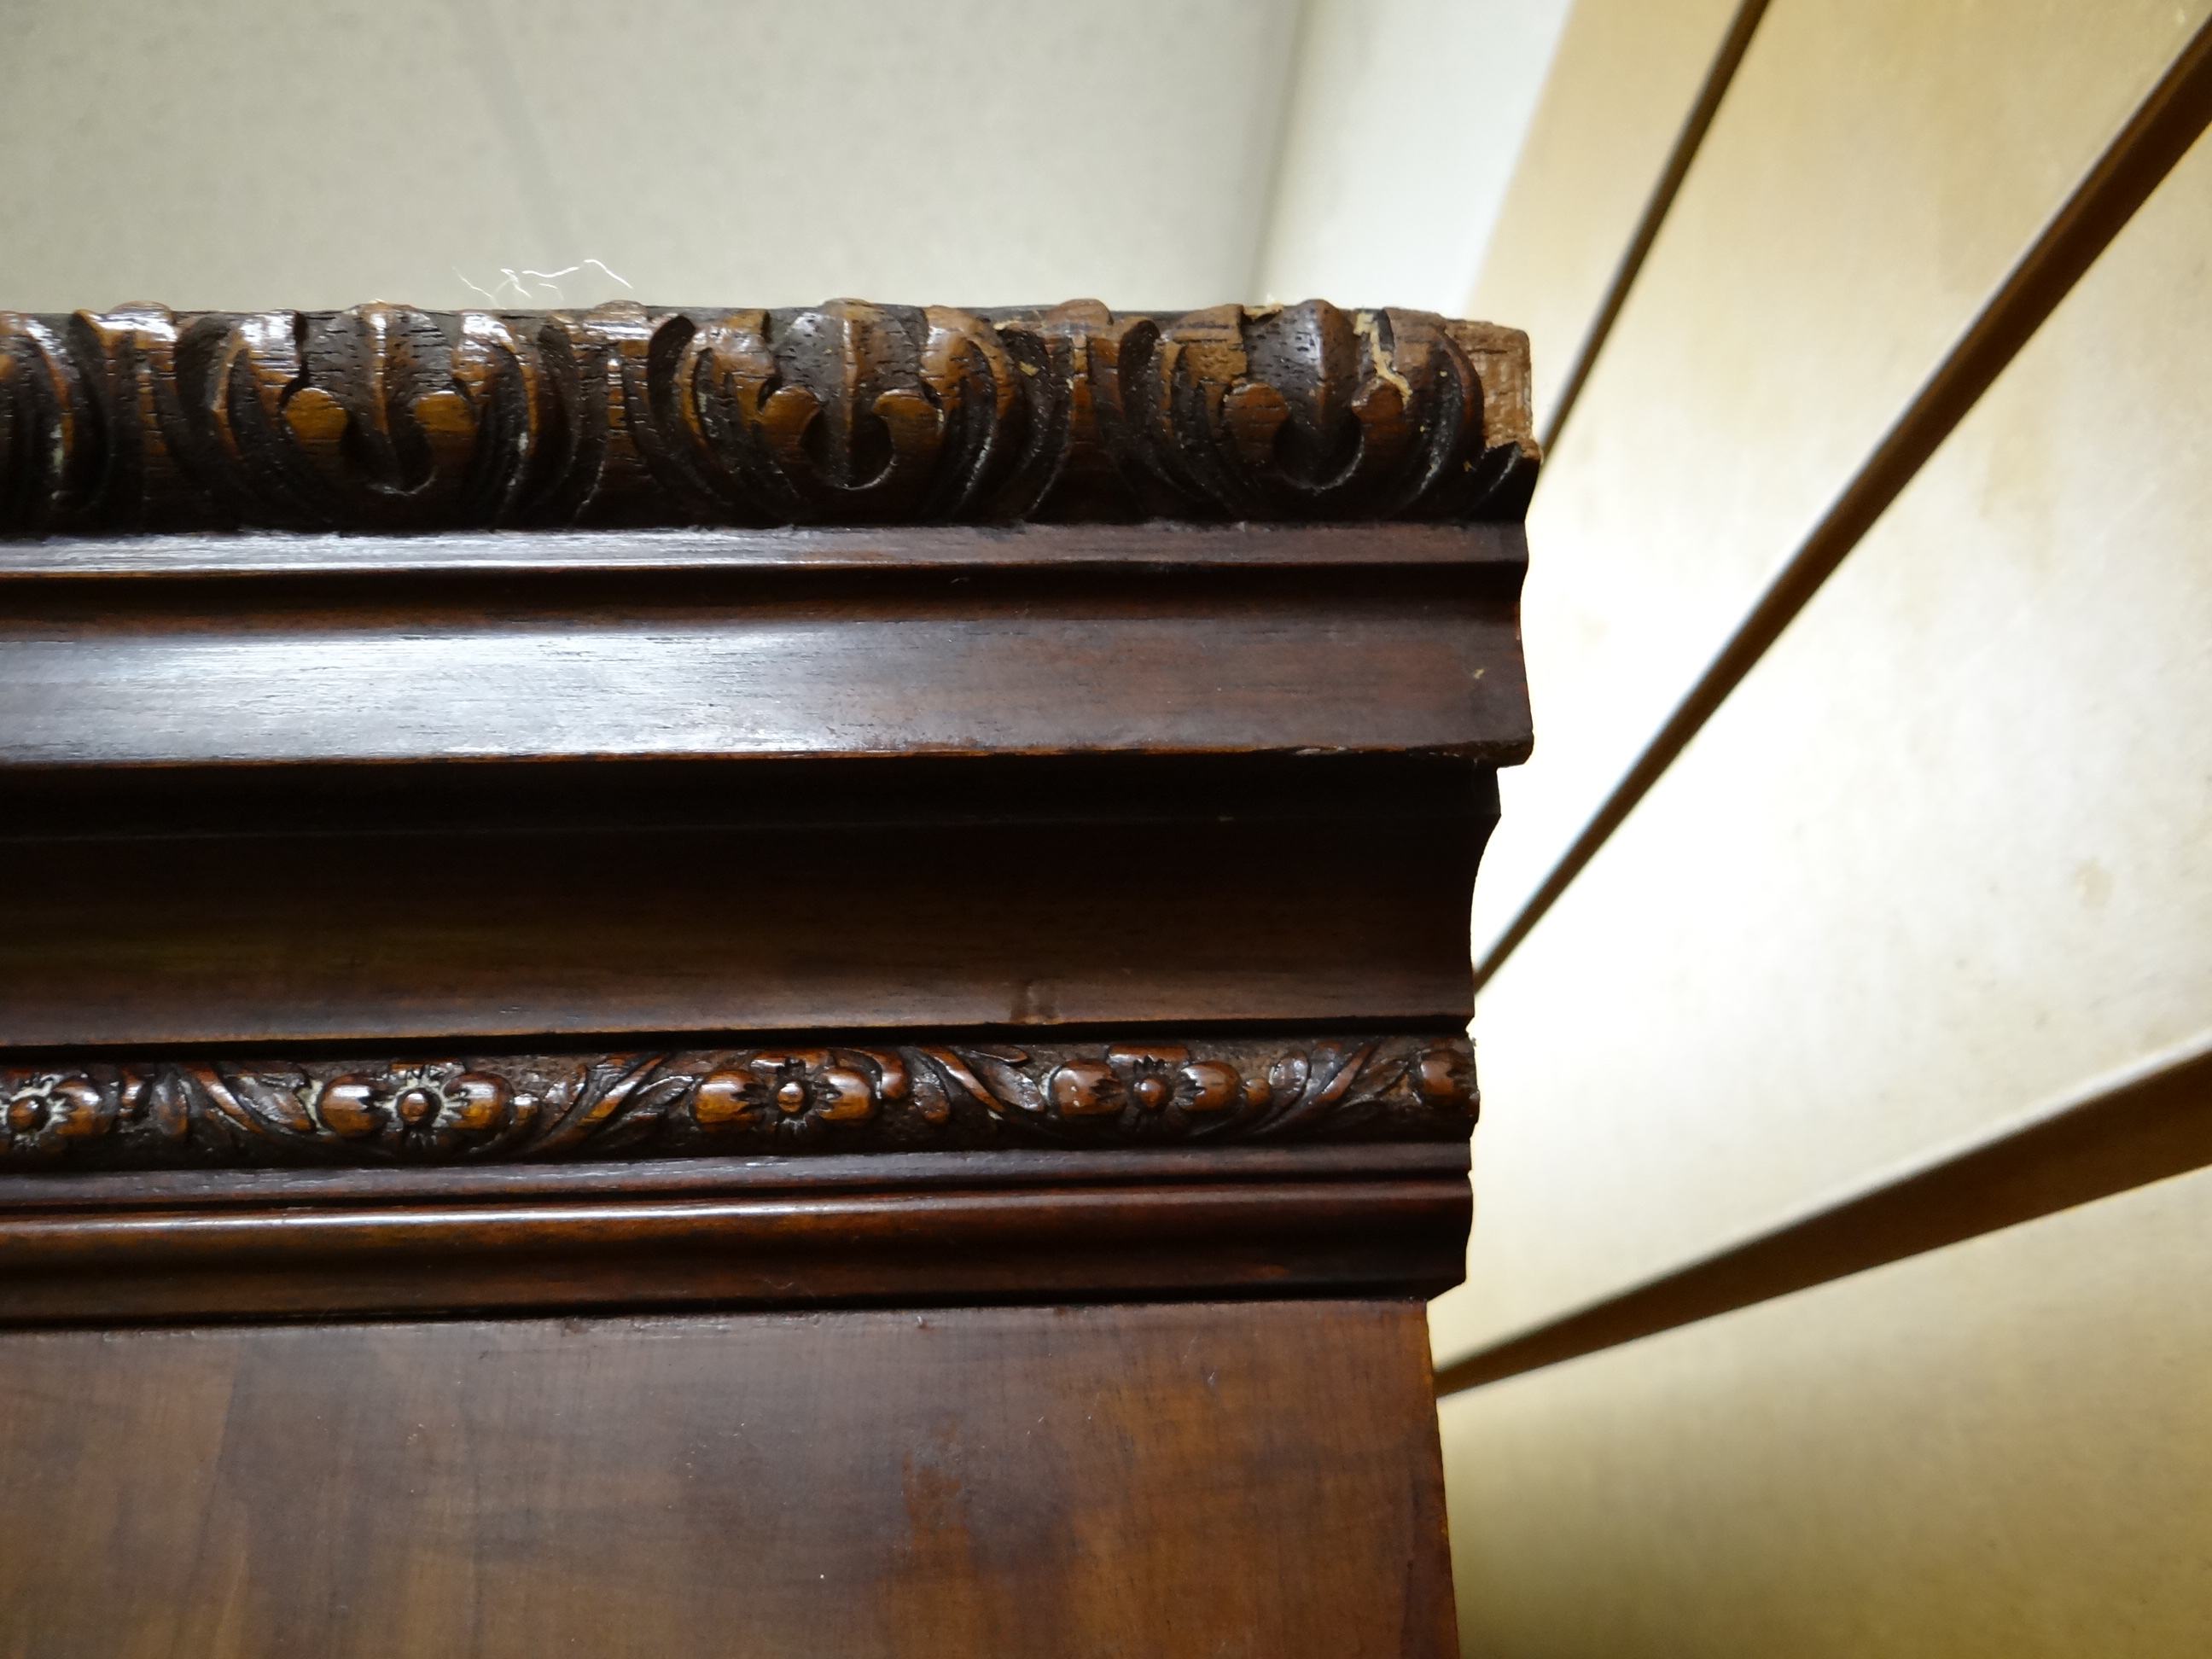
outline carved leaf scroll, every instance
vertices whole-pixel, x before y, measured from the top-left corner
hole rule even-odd
[[[0,1068],[0,1168],[51,1170],[499,1162],[1048,1146],[1113,1146],[1295,1139],[1426,1140],[1464,1139],[1477,1110],[1471,1046],[1463,1039],[1406,1036],[1286,1042],[978,1044],[785,1047],[650,1053],[302,1062],[180,1060]]]
[[[1325,303],[1148,315],[1112,313],[1095,301],[993,313],[839,301],[803,310],[675,311],[617,303],[582,313],[430,313],[380,303],[340,313],[180,313],[147,305],[64,317],[0,313],[0,537],[236,529],[404,532],[466,528],[1132,520],[1515,520],[1522,514],[1535,472],[1524,336],[1409,309],[1346,313]]]

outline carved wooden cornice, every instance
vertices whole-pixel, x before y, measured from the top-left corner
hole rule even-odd
[[[1080,301],[1047,309],[978,313],[836,301],[805,310],[665,310],[618,303],[581,313],[429,313],[380,303],[338,313],[177,313],[153,305],[64,316],[0,313],[0,538],[251,528],[401,532],[498,527],[835,525],[1187,520],[1517,520],[1535,477],[1525,335],[1402,308],[1347,313],[1325,303],[1142,315]]]
[[[0,314],[0,778],[10,927],[0,939],[0,1322],[1156,1297],[1431,1296],[1461,1277],[1475,1101],[1464,917],[1500,766],[1530,746],[1516,613],[1534,471],[1524,336],[1412,311],[1300,307],[1133,316],[1090,303],[988,313],[838,302],[807,311],[415,312]]]
[[[1259,1142],[1465,1139],[1475,1119],[1472,1048],[1465,1040],[1444,1037],[1009,1044],[963,1042],[752,1048],[702,1051],[368,1060],[61,1062],[0,1068],[0,1166],[63,1171],[303,1165],[477,1164],[532,1161],[1053,1146],[1085,1148]]]

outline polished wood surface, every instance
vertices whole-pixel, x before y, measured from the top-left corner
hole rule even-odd
[[[15,578],[0,619],[0,766],[179,765],[635,758],[802,758],[1101,752],[1437,751],[1504,764],[1524,758],[1531,739],[1515,620],[1521,563],[1470,536],[1463,560],[1383,564],[1347,538],[1343,563],[1270,565],[1243,547],[1267,532],[1226,530],[1173,538],[1192,562],[1143,566],[815,564],[742,556],[726,565],[608,572],[514,561],[498,572],[383,570],[404,548],[285,578],[193,574],[189,554],[169,576]]]
[[[1470,1202],[1465,1140],[1421,1145],[847,1155],[427,1170],[275,1170],[0,1178],[0,1325],[451,1311],[962,1303],[1241,1295],[1435,1296],[1461,1279]]]
[[[0,320],[0,1654],[1445,1654],[1453,1631],[1421,1307],[1462,1273],[1475,1091],[1466,917],[1502,767],[1533,743],[1516,622],[1534,468],[1524,336],[1415,312],[1299,306],[1131,316],[1091,305],[982,313],[840,302],[803,311],[174,313],[155,306]]]
[[[116,537],[0,538],[0,592],[58,580],[128,576],[182,582],[213,577],[294,578],[598,574],[766,571],[1039,572],[1139,574],[1146,571],[1264,569],[1279,573],[1332,567],[1458,566],[1468,571],[1471,585],[1502,596],[1515,592],[1527,558],[1525,532],[1519,522],[1247,523],[1231,526],[1187,523],[787,527],[768,530],[719,526],[645,530],[438,532],[402,535],[243,532],[233,535],[140,534]]]
[[[0,1652],[14,1656],[452,1656],[456,1659],[592,1656],[1247,1655],[1260,1659],[1445,1655],[1455,1649],[1441,1485],[1421,1309],[1411,1302],[1240,1303],[0,1334]]]
[[[0,774],[9,830],[0,868],[0,1042],[26,1045],[489,1039],[561,1034],[1015,1028],[1121,1021],[1186,1033],[1194,1021],[1463,1025],[1471,1006],[1465,919],[1476,860],[1497,811],[1490,770],[1445,757],[1049,758],[801,765],[368,768]]]
[[[1471,1044],[1463,1036],[1389,1035],[1060,1040],[1024,1043],[904,1033],[899,1042],[822,1040],[687,1050],[313,1058],[172,1056],[0,1065],[0,1170],[100,1170],[349,1164],[375,1170],[410,1165],[933,1151],[1000,1148],[1223,1147],[1256,1142],[1463,1140],[1476,1115]]]

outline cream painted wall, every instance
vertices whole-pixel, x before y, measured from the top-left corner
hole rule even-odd
[[[154,297],[183,307],[337,307],[374,296],[431,306],[586,304],[617,296],[663,303],[807,303],[839,295],[986,306],[1094,295],[1121,307],[1179,307],[1281,294],[1458,310],[1480,258],[1569,0],[635,0],[616,9],[573,0],[0,0],[0,307],[52,310]],[[588,266],[550,283],[533,278],[595,258],[629,284]]]
[[[1547,425],[1560,392],[1741,0],[1577,0],[1566,22],[1464,314],[1509,323],[1532,337],[1534,400],[1540,430]]]
[[[2062,198],[2100,150],[2207,9],[2204,0],[2115,0],[2091,8],[2061,0],[1928,5],[1918,0],[1774,0],[1539,489],[1532,513],[1524,628],[1538,732],[1534,761],[1504,778],[1504,822],[1486,854],[1474,911],[1478,947],[1502,929]]]
[[[1826,1286],[1449,1399],[1441,1407],[1463,1652],[1495,1659],[2185,1659],[2212,1650],[2212,1312],[2203,1272],[2212,1249],[2212,1172],[2200,1172]]]
[[[1437,1358],[1446,1362],[2002,1131],[2052,1102],[2212,1040],[2212,139],[2190,155],[1487,987],[1477,1018],[1485,1091],[1469,1283],[1431,1308]],[[1496,1659],[2191,1655],[2212,1647],[2212,1306],[2199,1282],[2212,1228],[2212,1173],[2199,1173],[1448,1399],[1441,1412],[1466,1653]],[[1482,872],[1477,911],[1493,928],[1729,628],[1989,289],[2204,15],[2204,9],[1777,1],[1538,493],[1526,621],[1540,744]],[[1545,222],[1508,210],[1492,266],[1541,264],[1505,240]],[[1547,109],[1605,101],[1553,87]]]
[[[1248,295],[1275,165],[1298,15],[1291,0],[630,0],[617,8],[567,0],[9,0],[0,71],[0,307],[49,310],[154,298],[183,307],[335,307],[378,296],[435,307],[485,303],[471,282],[514,304],[585,303],[627,294],[659,303],[807,303],[838,295],[969,304],[1024,303],[1091,295],[1123,307],[1201,305]],[[589,270],[518,299],[500,269],[553,270],[598,258],[634,285],[627,290]]]
[[[1320,295],[1346,305],[1413,307],[1459,315],[1492,232],[1569,7],[1569,0],[1308,0],[1298,65],[1270,222],[1253,288],[1259,296],[1288,302]]]
[[[2200,143],[1516,954],[1479,1002],[1486,1109],[1477,1141],[1478,1218],[1468,1285],[1436,1304],[1436,1343],[1447,1358],[1790,1218],[2212,1027],[2212,325],[2201,301],[2212,264],[2212,145]]]

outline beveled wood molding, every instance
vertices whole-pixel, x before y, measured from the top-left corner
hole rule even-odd
[[[1516,599],[1528,561],[1525,532],[1518,522],[1201,525],[1179,522],[1140,524],[743,527],[447,532],[400,535],[259,532],[0,539],[0,580],[20,593],[85,581],[139,577],[170,583],[232,578],[419,586],[445,578],[515,577],[548,583],[578,578],[830,578],[1044,575],[1115,579],[1138,575],[1230,577],[1256,572],[1271,579],[1358,574],[1370,583],[1398,573],[1449,573],[1464,592]]]
[[[1471,1046],[1463,1037],[1390,1037],[1003,1043],[962,1040],[754,1047],[672,1052],[285,1061],[268,1060],[61,1060],[0,1066],[0,1169],[68,1170],[457,1164],[1042,1146],[1096,1148],[1306,1140],[1465,1140],[1478,1109]]]
[[[1533,738],[1517,631],[1518,526],[1496,538],[1453,526],[1303,527],[1286,538],[1316,558],[1285,569],[1284,526],[1146,527],[1168,562],[1083,562],[1093,530],[1044,526],[975,533],[1024,563],[956,565],[945,526],[872,532],[880,561],[792,568],[779,558],[841,557],[844,532],[665,531],[645,535],[567,534],[548,559],[532,562],[540,532],[512,534],[505,569],[438,570],[444,538],[369,538],[296,580],[270,538],[155,538],[177,568],[126,577],[27,572],[0,585],[0,769],[526,761],[1435,751],[1504,765],[1525,758]],[[590,568],[586,544],[602,536],[615,547],[702,565],[636,572]],[[142,551],[142,543],[15,543],[74,561]],[[417,571],[392,568],[419,542],[430,562]],[[307,558],[338,538],[297,537]],[[1384,565],[1357,550],[1371,555],[1446,555]]]
[[[1085,1301],[1139,1297],[1431,1297],[1460,1280],[1471,1203],[1465,1139],[1418,1144],[903,1152],[416,1168],[172,1171],[0,1177],[0,1325],[605,1309]]]
[[[798,310],[667,310],[622,302],[579,313],[429,313],[380,302],[337,313],[178,313],[151,304],[57,316],[0,313],[0,537],[251,529],[368,532],[525,527],[1147,520],[1518,520],[1533,486],[1538,453],[1530,422],[1527,337],[1514,331],[1401,308],[1347,313],[1323,302],[1149,315],[1113,313],[1095,301],[981,313],[842,301]]]

